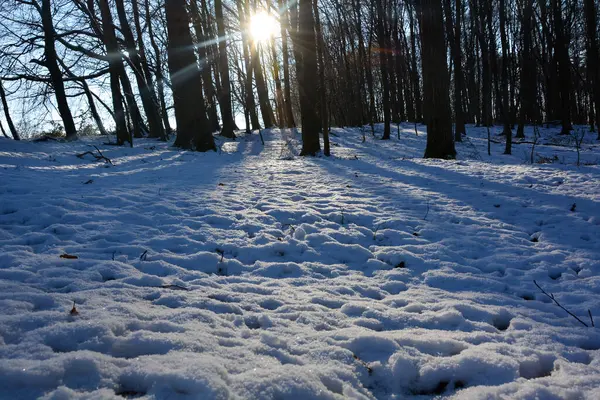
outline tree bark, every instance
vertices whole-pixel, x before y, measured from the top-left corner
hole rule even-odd
[[[287,9],[284,5],[284,0],[279,0],[280,16],[280,22],[282,46],[284,93],[284,107],[285,127],[291,128],[296,126],[292,110],[291,91],[289,67],[288,40],[287,42],[287,31],[289,23]]]
[[[384,118],[384,132],[381,139],[389,141],[391,132],[390,127],[391,122],[390,101],[390,79],[388,75],[388,63],[386,53],[386,48],[385,21],[386,17],[384,11],[383,0],[376,0],[377,16],[377,31],[379,50],[379,58],[382,89],[382,103]]]
[[[20,140],[20,137],[16,128],[12,120],[9,110],[8,103],[6,98],[6,94],[1,79],[0,82],[0,98],[4,112],[5,118],[9,127],[9,129],[12,135],[14,140]]]
[[[114,113],[116,128],[117,144],[122,145],[126,142],[132,144],[132,140],[127,128],[125,113],[123,106],[123,100],[120,88],[120,79],[123,67],[112,20],[110,9],[107,0],[99,0],[101,14],[103,35],[103,40],[109,60],[109,66],[110,84]]]
[[[149,85],[145,75],[142,60],[136,47],[136,43],[126,15],[123,0],[116,0],[115,2],[123,36],[127,47],[128,57],[136,80],[149,128],[149,137],[166,140],[165,132],[161,121],[156,102],[154,100],[152,95],[153,91]],[[132,3],[136,4],[137,0],[133,0]],[[141,42],[140,46],[143,46],[143,42]],[[137,4],[134,8],[136,10]]]
[[[409,23],[411,40],[411,75],[413,87],[413,92],[415,111],[414,110],[415,122],[422,122],[422,103],[420,81],[417,63],[416,37],[416,33],[414,27],[414,17],[412,11],[409,19]]]
[[[589,84],[592,95],[591,97],[593,103],[589,105],[592,110],[595,107],[595,117],[598,135],[598,140],[600,140],[600,64],[599,66],[600,59],[597,36],[597,22],[596,18],[597,12],[596,8],[594,4],[594,0],[584,0],[584,4],[585,10],[588,47],[587,56],[587,64],[588,76],[590,80]]]
[[[562,127],[561,134],[566,135],[572,130],[571,119],[570,99],[571,93],[571,68],[568,51],[568,43],[564,28],[564,23],[562,17],[562,2],[558,0],[551,0],[554,21],[555,41],[555,51],[558,62],[558,76],[560,99],[560,116],[562,123]]]
[[[148,35],[155,55],[156,63],[154,70],[156,76],[157,86],[157,94],[160,107],[161,118],[162,118],[165,129],[166,136],[168,137],[172,132],[165,100],[164,89],[164,85],[165,79],[163,73],[163,65],[161,57],[161,53],[153,31],[149,3],[150,0],[144,0],[145,10],[145,16],[147,23],[148,31]]]
[[[51,8],[51,0],[42,0],[41,11],[40,9],[44,36],[44,59],[43,64],[48,69],[57,104],[57,107],[63,123],[67,140],[73,140],[77,138],[77,133],[74,121],[68,103],[62,74],[58,65],[55,44],[55,33],[52,19]]]
[[[321,25],[318,7],[318,1],[314,0],[313,3],[317,40],[317,51],[319,67],[319,97],[321,126],[323,134],[323,139],[324,147],[323,154],[326,156],[330,156],[330,142],[329,137],[328,114],[327,99],[324,74],[324,61],[323,56],[324,46],[324,42]]]
[[[449,99],[449,79],[446,61],[446,45],[444,36],[443,13],[441,0],[419,0],[420,10],[420,27],[422,46],[422,60],[423,84],[425,104],[428,109],[426,118],[427,128],[427,143],[425,153],[425,158],[454,158],[456,154],[453,141],[451,115]]]
[[[502,53],[502,69],[501,73],[502,85],[502,114],[504,126],[503,133],[506,137],[505,154],[510,155],[512,150],[512,133],[510,119],[508,85],[509,87],[508,78],[508,47],[506,33],[506,17],[505,0],[499,0],[500,16],[500,29]]]
[[[222,115],[222,124],[221,135],[225,137],[232,138],[236,138],[234,131],[236,125],[233,117],[231,93],[231,85],[229,71],[229,67],[227,51],[227,45],[223,15],[223,11],[222,0],[214,0],[216,22],[219,39],[218,54],[219,58],[218,62],[219,68],[219,72],[221,79],[221,89],[218,95],[220,104],[222,105],[221,109]]]
[[[524,131],[524,126],[528,119],[534,119],[532,111],[535,101],[535,71],[532,70],[535,61],[532,56],[532,28],[533,4],[534,0],[525,0],[522,24],[522,40],[523,46],[521,54],[520,86],[519,95],[520,100],[519,121],[516,138],[525,138]]]
[[[165,4],[168,38],[168,61],[172,87],[176,122],[177,120],[177,137],[174,145],[186,149],[194,149],[198,151],[216,150],[215,144],[206,114],[203,100],[197,103],[196,99],[201,98],[202,90],[202,84],[189,28],[190,21],[186,9],[186,0],[167,0]]]
[[[299,83],[302,129],[302,146],[301,155],[316,155],[320,150],[319,132],[320,122],[316,108],[318,103],[318,93],[315,84],[318,80],[315,33],[315,22],[312,9],[312,0],[299,0],[299,23],[297,35],[297,44],[300,46],[302,71],[302,78]]]
[[[462,141],[462,135],[466,134],[462,99],[463,93],[463,78],[462,62],[461,33],[462,0],[455,0],[456,15],[455,20],[454,45],[455,49],[454,65],[454,80],[455,85],[454,90],[455,124],[455,141],[460,142]]]

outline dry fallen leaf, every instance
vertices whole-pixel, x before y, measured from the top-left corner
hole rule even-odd
[[[74,255],[70,255],[70,254],[65,253],[61,255],[60,254],[60,258],[67,259],[78,259],[78,257]]]
[[[73,306],[70,312],[70,315],[75,316],[79,315],[79,313],[76,308],[75,305],[75,300],[73,303]]]

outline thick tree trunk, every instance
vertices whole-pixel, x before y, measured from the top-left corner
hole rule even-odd
[[[533,4],[534,0],[525,0],[525,4],[523,12],[522,29],[522,36],[523,48],[521,54],[521,62],[520,79],[521,83],[519,93],[520,103],[519,118],[519,122],[516,135],[517,138],[524,138],[524,128],[527,118],[533,119],[533,115],[532,110],[534,106],[535,98],[535,71],[533,71],[533,65],[534,61],[532,57],[532,26]]]
[[[41,9],[41,16],[44,35],[44,59],[43,64],[48,69],[52,86],[54,90],[58,110],[64,125],[66,137],[67,141],[76,139],[77,133],[74,121],[68,103],[62,74],[58,65],[55,44],[55,33],[52,19],[51,8],[51,0],[42,0]]]
[[[297,43],[300,47],[302,66],[302,78],[299,82],[302,134],[302,146],[301,155],[316,155],[320,150],[319,132],[320,122],[316,108],[319,100],[317,89],[315,84],[318,80],[315,33],[315,23],[312,8],[312,0],[299,0],[299,25],[297,34]]]
[[[562,127],[561,134],[566,135],[572,130],[571,119],[570,99],[571,93],[571,71],[568,50],[568,42],[565,31],[562,16],[562,2],[558,0],[552,0],[552,7],[554,23],[555,37],[555,51],[558,63],[558,76],[560,99],[560,116],[562,123]]]
[[[215,144],[206,114],[203,100],[197,103],[196,99],[201,98],[202,90],[201,73],[197,66],[197,61],[194,51],[189,26],[190,21],[186,9],[186,0],[168,0],[165,4],[168,38],[168,59],[177,127],[177,138],[174,145],[183,148],[190,149],[194,148],[198,151],[216,150]]]
[[[425,158],[454,158],[456,154],[453,141],[451,115],[449,99],[449,79],[446,61],[446,47],[444,35],[443,14],[441,0],[420,0],[420,27],[422,46],[422,58],[423,84],[425,104],[428,110],[426,119],[427,129],[427,143],[425,153]]]

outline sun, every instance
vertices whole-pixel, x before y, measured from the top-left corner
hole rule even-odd
[[[265,12],[259,12],[251,17],[249,30],[252,38],[255,42],[265,42],[272,38],[277,32],[279,28],[279,24],[277,20],[271,15]]]

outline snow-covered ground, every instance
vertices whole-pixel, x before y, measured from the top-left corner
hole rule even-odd
[[[303,158],[295,156],[299,147],[297,132],[264,132],[265,146],[256,134],[220,144],[220,152],[203,154],[176,150],[163,143],[141,139],[133,149],[102,145],[103,139],[83,139],[75,143],[30,143],[0,139],[0,399],[24,398],[297,399],[452,397],[463,399],[600,399],[600,331],[583,325],[556,305],[535,286],[534,281],[589,326],[588,308],[600,325],[600,147],[592,132],[586,136],[579,167],[575,166],[576,151],[552,129],[544,129],[533,158],[546,163],[529,164],[531,144],[514,144],[513,156],[504,156],[502,143],[494,143],[488,158],[484,130],[468,127],[469,141],[457,145],[458,161],[422,160],[426,135],[402,124],[400,140],[376,141],[367,130],[364,144],[359,130],[334,129],[332,157]],[[95,144],[114,165],[76,154],[93,149]],[[78,315],[70,315],[74,301]]]

